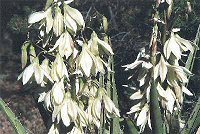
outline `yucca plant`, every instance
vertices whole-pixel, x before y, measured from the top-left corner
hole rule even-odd
[[[180,65],[181,59],[184,54],[182,53],[189,51],[192,55],[194,52],[194,47],[191,42],[180,37],[178,33],[180,29],[174,28],[171,19],[170,21],[173,7],[173,0],[161,1],[158,0],[154,5],[152,17],[153,26],[153,30],[151,40],[149,46],[149,50],[144,50],[138,54],[136,61],[134,63],[123,66],[126,67],[125,71],[130,70],[136,70],[138,75],[136,76],[133,75],[128,78],[137,77],[137,82],[135,87],[131,87],[134,93],[129,98],[133,100],[137,100],[137,104],[133,105],[128,113],[129,114],[134,114],[134,118],[136,122],[136,125],[140,127],[140,132],[143,132],[147,123],[153,133],[157,134],[166,133],[179,133],[175,130],[173,130],[174,124],[172,123],[177,122],[176,126],[181,126],[181,120],[179,115],[183,101],[183,93],[192,96],[193,94],[186,88],[185,84],[188,83],[188,76],[193,74],[185,67]]]
[[[30,15],[28,21],[31,27],[36,27],[39,36],[32,40],[30,33],[28,34],[28,38],[22,47],[22,64],[23,72],[20,74],[18,79],[22,79],[23,85],[35,82],[42,87],[46,87],[43,92],[40,93],[38,101],[43,103],[46,111],[52,113],[52,124],[49,130],[48,134],[57,134],[62,132],[71,134],[92,133],[100,132],[104,128],[103,125],[110,124],[109,120],[113,117],[119,117],[119,111],[113,102],[110,97],[110,83],[107,87],[104,81],[104,77],[110,77],[111,65],[110,59],[114,53],[109,44],[108,41],[99,38],[95,31],[93,31],[90,38],[84,37],[83,29],[87,29],[82,14],[76,9],[71,7],[70,4],[74,0],[48,0],[44,11],[36,12]],[[66,131],[60,129],[64,124]],[[108,85],[111,81],[107,81]],[[114,79],[113,74],[112,77]]]

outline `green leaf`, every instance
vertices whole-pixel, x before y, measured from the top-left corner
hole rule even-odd
[[[4,101],[0,98],[0,110],[4,112],[12,126],[17,134],[27,134],[26,130],[25,129],[17,118],[11,110]]]
[[[127,119],[125,120],[127,124],[128,128],[128,134],[139,134],[138,130],[137,130],[135,125],[129,118],[125,118]]]

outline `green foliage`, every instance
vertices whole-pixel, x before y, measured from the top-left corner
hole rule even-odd
[[[26,34],[28,31],[28,26],[27,19],[26,18],[15,14],[14,16],[13,14],[13,16],[8,24],[8,26],[11,30],[13,33],[20,34],[21,33],[22,34]]]
[[[191,7],[192,11],[190,12],[188,12],[187,1],[183,0],[177,0],[179,1],[175,1],[174,8],[174,9],[177,14],[175,15],[177,15],[176,19],[177,19],[175,22],[174,27],[178,27],[182,29],[181,30],[180,35],[188,39],[193,39],[195,36],[195,34],[199,24],[200,24],[200,12],[199,10],[200,4],[198,0],[190,0]]]
[[[183,130],[182,129],[182,134],[190,134],[195,133],[195,132],[198,128],[200,125],[200,96],[198,100],[198,101],[195,106],[191,115],[190,116],[190,117],[187,122]],[[186,66],[191,72],[193,69],[194,63],[196,56],[196,55],[198,48],[196,48],[194,52],[195,53],[190,53],[188,59],[187,64],[186,62]],[[200,24],[199,27],[197,31],[196,37],[194,43],[197,47],[200,47],[199,45],[200,43]]]
[[[1,97],[0,99],[0,110],[4,112],[12,126],[17,134],[25,134],[27,133],[25,129],[17,118],[12,111],[2,99]]]

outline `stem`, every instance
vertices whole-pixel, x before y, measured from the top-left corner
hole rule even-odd
[[[151,62],[153,66],[153,68],[151,74],[151,83],[150,100],[150,114],[152,129],[153,134],[162,134],[163,132],[163,124],[160,108],[158,98],[158,93],[156,87],[156,83],[154,79],[154,72],[156,64],[156,59],[157,45],[157,41],[153,41],[151,47],[150,51],[151,57]],[[164,38],[165,38],[165,36],[161,36]],[[161,40],[164,41],[164,40],[165,39]]]
[[[167,19],[166,10],[163,11],[164,17],[164,24],[162,30],[162,44],[164,45],[166,41],[166,37],[167,27]]]
[[[104,134],[105,130],[105,117],[104,106],[102,106],[100,120],[100,128],[98,132],[98,134]],[[100,88],[103,88],[104,86],[104,78],[103,74],[100,74],[99,82],[100,84]]]
[[[118,107],[119,109],[118,101],[118,97],[117,90],[115,82],[114,72],[112,72],[111,75],[111,98],[113,101],[117,109]],[[116,134],[120,132],[120,128],[119,117],[115,117],[112,119],[111,130],[111,134]],[[112,55],[110,59],[111,70],[114,71],[114,58]],[[111,46],[111,43],[110,44]]]

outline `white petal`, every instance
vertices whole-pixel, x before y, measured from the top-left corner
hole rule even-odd
[[[177,34],[175,34],[175,35],[177,42],[183,43],[181,44],[183,45],[189,50],[193,53],[194,49],[194,48],[191,43],[187,40],[182,38]]]
[[[164,82],[165,79],[167,74],[167,67],[165,62],[166,62],[163,57],[164,56],[161,56],[160,61],[160,71],[159,69],[160,74],[161,82]]]
[[[142,98],[144,94],[143,93],[142,94],[140,90],[136,92],[130,96],[130,99],[133,100],[141,99]]]
[[[155,66],[154,71],[154,80],[158,78],[157,77],[159,76],[159,73],[160,63],[159,63]]]
[[[140,105],[141,107],[141,103],[139,103],[131,107],[129,112],[126,113],[129,114],[139,111],[140,109],[141,111]]]
[[[171,38],[170,39],[170,43],[169,41],[170,48],[168,49],[171,49],[172,53],[179,59],[181,59],[181,53],[182,55],[179,44],[176,42],[174,35],[173,34]]]
[[[65,4],[69,4],[75,0],[65,0],[64,2]]]
[[[74,44],[73,46],[73,41],[69,33],[67,32],[65,32],[64,35],[62,42],[61,44],[60,42],[59,48],[59,52],[62,57],[65,55],[67,60],[68,58],[73,52]]]
[[[55,101],[57,104],[61,104],[62,100],[63,102],[64,94],[64,89],[63,88],[64,86],[62,81],[58,83],[55,83],[52,89],[52,93]]]
[[[44,101],[46,94],[45,92],[39,94],[38,102],[40,102]]]
[[[63,16],[61,12],[61,9],[58,7],[56,7],[54,20],[53,29],[54,32],[56,36],[62,35],[60,34],[62,33],[64,29],[63,24]]]
[[[166,58],[169,59],[171,52],[170,43],[170,39],[169,39],[165,42],[164,46],[163,51]]]
[[[38,11],[40,12],[36,12],[30,15],[28,19],[28,23],[32,23],[30,24],[35,23],[41,20],[46,17],[46,13],[43,11]]]
[[[54,46],[52,46],[54,47],[50,49],[49,52],[51,52],[57,48],[58,46],[62,44],[65,45],[63,39],[64,41],[64,34],[62,34],[56,42]]]
[[[166,94],[168,102],[167,100],[167,107],[171,114],[173,111],[174,106],[175,98],[171,89],[168,87],[166,90]]]
[[[151,130],[152,130],[151,124],[150,113],[149,111],[148,114],[148,125]]]
[[[146,67],[144,68],[148,69],[152,68],[153,65],[149,62],[143,62],[142,65],[142,67]]]
[[[34,65],[34,69],[35,79],[37,83],[37,84],[41,84],[43,80],[44,75],[42,70],[41,69],[40,65],[36,63]]]
[[[104,100],[103,98],[106,110],[110,113],[112,113],[114,104],[108,96],[104,95]]]
[[[68,114],[67,103],[64,103],[61,109],[61,116],[63,123],[66,127],[70,125],[70,119]]]
[[[53,110],[52,117],[52,122],[56,122],[55,121],[57,117],[60,112],[61,108],[61,106],[55,106]]]
[[[98,119],[100,119],[101,109],[101,103],[100,99],[96,99],[94,103],[93,104],[93,108],[95,113],[94,113]]]
[[[68,112],[73,121],[75,121],[77,117],[78,112],[77,108],[78,108],[76,104],[76,103],[71,100],[70,100],[67,106],[68,106]]]
[[[160,84],[159,82],[157,85],[157,89],[160,96],[164,98],[166,97],[165,91]]]
[[[48,92],[47,92],[45,97],[44,100],[45,107],[49,110],[49,109],[51,105],[51,90]]]
[[[97,41],[98,43],[106,54],[109,55],[114,55],[113,51],[110,45],[107,43],[99,39]]]
[[[82,14],[76,9],[71,7],[66,4],[63,5],[66,7],[63,7],[67,9],[66,10],[71,17],[72,18],[75,20],[78,25],[84,27],[85,26],[85,22],[84,22]]]
[[[29,80],[33,74],[34,73],[34,69],[33,64],[31,64],[27,67],[26,67],[23,73],[23,85],[25,85]]]
[[[64,20],[65,26],[71,30],[75,33],[76,33],[77,29],[77,25],[75,21],[75,20],[72,19],[69,14],[65,11],[64,14]]]
[[[48,61],[49,63],[48,59],[44,59],[40,67],[41,67],[42,72],[46,77],[47,79],[53,83],[53,80],[50,75],[50,69],[48,65]]]
[[[182,91],[186,94],[190,96],[194,96],[193,95],[185,86],[182,86]]]
[[[80,63],[79,63],[85,75],[88,77],[90,76],[91,70],[93,63],[91,56],[89,55],[85,49],[83,49],[80,56]]]
[[[46,30],[47,34],[48,34],[50,30],[51,30],[53,26],[53,22],[52,13],[51,7],[47,9],[46,14]]]
[[[147,114],[148,109],[149,110],[148,104],[145,104],[145,105],[142,109],[138,116],[137,121],[137,126],[143,125],[146,124],[146,123],[148,119]]]
[[[144,62],[142,61],[137,61],[136,59],[136,61],[130,64],[122,66],[122,67],[126,67],[125,71],[126,70],[133,69],[135,68],[142,63]]]
[[[150,92],[151,86],[149,84],[148,87],[146,89],[146,95],[147,103],[151,102],[150,101]]]

